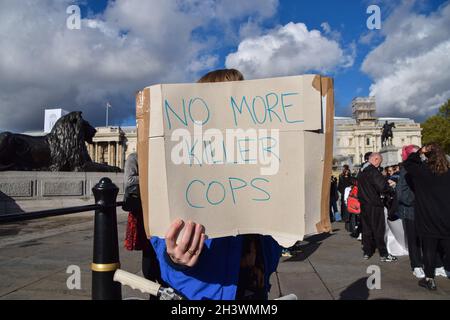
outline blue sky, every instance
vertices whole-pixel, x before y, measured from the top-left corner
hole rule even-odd
[[[369,16],[366,12],[369,3],[365,1],[350,0],[348,1],[324,0],[307,1],[305,0],[281,0],[279,4],[279,8],[276,15],[268,21],[264,21],[264,27],[268,28],[272,28],[279,24],[284,25],[292,21],[305,23],[309,29],[315,29],[322,30],[321,24],[326,22],[334,29],[340,32],[345,43],[350,43],[357,40],[364,33],[368,32],[366,21]],[[360,66],[363,59],[369,50],[369,46],[359,46],[356,58],[355,65],[350,69],[335,75],[337,77],[335,85],[336,94],[336,114],[341,115],[348,115],[351,99],[356,96],[369,94],[369,88],[371,81],[367,75],[359,71]],[[91,14],[100,14],[104,11],[108,4],[108,0],[92,0],[90,1],[80,1],[80,7],[84,16]],[[225,46],[218,51],[222,64],[218,67],[224,67],[224,61],[227,54],[235,48],[231,46]],[[431,1],[429,9],[430,11],[444,1]],[[370,32],[379,33],[376,29]],[[382,11],[384,6],[380,4]],[[206,30],[208,33],[212,30]],[[130,123],[134,120],[130,119]]]
[[[97,127],[104,124],[104,103],[111,100],[110,123],[117,125],[134,125],[133,95],[136,90],[154,83],[195,81],[202,74],[215,68],[234,67],[240,69],[247,78],[256,78],[318,72],[335,78],[336,115],[349,115],[349,106],[354,96],[376,95],[379,115],[410,117],[420,121],[435,113],[438,106],[450,96],[449,78],[450,58],[446,51],[449,45],[450,9],[449,1],[427,0],[350,0],[346,1],[326,0],[307,1],[303,0],[184,0],[118,0],[114,1],[100,0],[45,0],[38,4],[7,2],[0,3],[0,33],[7,36],[0,39],[0,44],[6,54],[0,56],[0,70],[5,76],[0,81],[4,88],[0,90],[0,130],[39,130],[42,125],[41,115],[45,107],[61,107],[69,111],[81,110],[86,118]],[[64,25],[68,16],[65,10],[72,3],[81,7],[82,29],[69,31]],[[365,11],[370,4],[377,4],[381,10],[381,30],[368,30],[366,24],[369,15]],[[17,105],[23,105],[23,111],[17,109]]]

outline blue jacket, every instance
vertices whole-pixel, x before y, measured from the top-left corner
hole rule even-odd
[[[156,237],[151,238],[151,242],[157,255],[161,271],[161,277],[168,285],[176,290],[190,300],[233,300],[235,299],[239,273],[241,254],[243,239],[241,235],[234,237],[228,237],[211,239],[207,239],[204,246],[200,257],[196,265],[191,268],[187,268],[179,267],[172,263],[166,252],[166,245],[164,239]],[[262,236],[262,241],[265,269],[265,281],[267,293],[270,289],[269,277],[276,270],[281,252],[282,247],[270,236]]]

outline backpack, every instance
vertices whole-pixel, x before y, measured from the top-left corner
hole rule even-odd
[[[352,187],[347,200],[347,210],[349,213],[356,214],[360,214],[361,210],[361,206],[359,201],[358,198],[358,185],[357,187],[356,185]]]

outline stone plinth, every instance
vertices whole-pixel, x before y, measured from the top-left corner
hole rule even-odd
[[[119,189],[119,195],[116,200],[121,202],[123,198],[124,188],[123,173],[99,172],[51,172],[33,171],[29,172],[25,171],[6,171],[0,173],[0,215],[19,212],[25,212],[90,204],[94,204],[94,198],[91,190],[98,181],[103,177],[109,177]]]
[[[385,167],[395,165],[399,163],[399,158],[398,154],[399,148],[391,145],[389,146],[385,146],[381,148],[380,154],[382,155],[383,159],[381,166]]]

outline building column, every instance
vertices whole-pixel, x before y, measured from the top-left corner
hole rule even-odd
[[[359,160],[360,158],[360,150],[359,139],[359,135],[355,135],[354,138],[355,142],[354,140],[355,146],[355,158]]]
[[[102,155],[103,151],[102,144],[99,142],[97,146],[98,149],[97,154],[98,162],[101,163],[102,163]]]
[[[98,162],[97,159],[97,155],[98,151],[97,144],[96,142],[93,143],[94,153],[93,158],[93,162]]]
[[[362,153],[363,157],[366,152],[366,141],[367,137],[365,135],[363,136],[362,137],[362,143],[363,141],[361,148],[361,155]]]
[[[118,145],[118,167],[121,168],[122,168],[122,146],[119,140]]]
[[[117,164],[118,160],[117,149],[117,141],[115,141],[114,143],[113,141],[114,153],[114,166],[118,167],[116,166],[119,166]]]
[[[89,144],[89,155],[92,161],[94,155],[93,144]]]
[[[115,155],[114,142],[111,142],[111,166],[115,166]]]
[[[112,164],[111,157],[111,142],[107,142],[108,146],[107,149],[108,159],[107,163],[108,161],[108,165],[112,165],[111,162]]]
[[[105,153],[106,147],[104,143],[101,144],[101,150],[100,148],[101,152],[100,154],[101,156],[101,163],[104,163],[106,159],[105,158]]]

